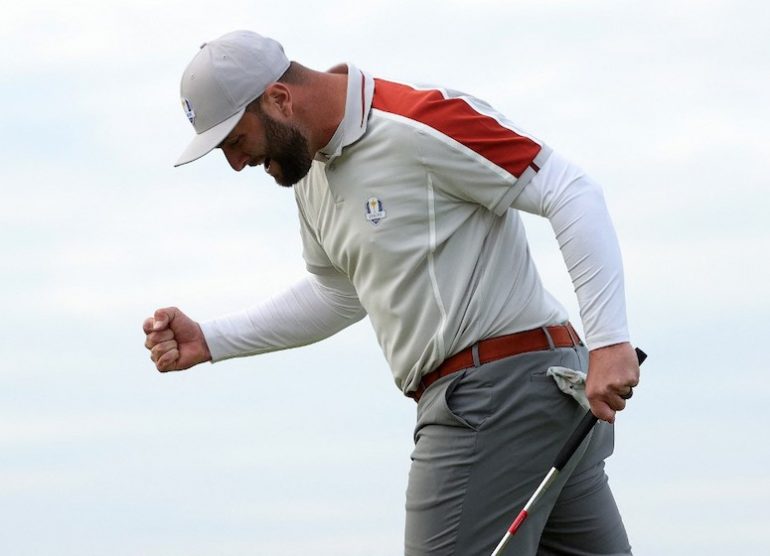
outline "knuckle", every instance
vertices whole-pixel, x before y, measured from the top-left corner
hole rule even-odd
[[[178,352],[174,347],[169,349],[165,350],[158,360],[159,363],[164,365],[164,367],[168,367],[174,363],[178,357]]]
[[[170,335],[169,330],[162,330],[160,331],[155,331],[148,335],[148,340],[152,346],[159,345],[174,337],[172,332]]]
[[[625,378],[617,378],[608,384],[608,389],[614,390],[616,391],[620,391],[624,390],[627,386],[626,387],[627,382]]]

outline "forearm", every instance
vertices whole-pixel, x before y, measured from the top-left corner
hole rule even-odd
[[[201,323],[202,330],[214,362],[230,358],[269,352],[310,344],[328,337],[363,318],[365,313],[356,296],[354,288],[346,278],[339,276],[325,277],[310,275],[286,290],[250,308]]]
[[[514,207],[547,217],[553,229],[577,296],[588,348],[593,349],[628,341],[622,260],[617,239],[600,186],[581,171],[554,153],[551,160],[522,192],[514,203]]]

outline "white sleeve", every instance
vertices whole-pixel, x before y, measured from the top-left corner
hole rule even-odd
[[[576,292],[588,348],[595,349],[629,340],[626,313],[622,261],[616,234],[605,203],[601,187],[581,170],[564,159],[556,153],[552,153],[545,165],[513,202],[512,207],[543,216],[549,219]]]
[[[253,307],[204,322],[200,324],[214,362],[230,358],[251,355],[306,345],[327,338],[363,318],[366,314],[359,301],[352,283],[344,276],[338,274],[331,276],[309,275],[282,292]]]

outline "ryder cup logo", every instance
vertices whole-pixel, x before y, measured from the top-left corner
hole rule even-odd
[[[383,208],[382,202],[376,197],[371,197],[366,203],[365,207],[367,220],[374,225],[377,225],[380,221],[386,217],[386,212]]]
[[[195,113],[191,103],[188,98],[181,98],[181,102],[186,115],[190,123],[194,125],[195,121]]]

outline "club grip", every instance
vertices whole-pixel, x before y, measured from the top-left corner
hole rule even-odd
[[[593,427],[598,420],[596,416],[589,410],[582,418],[556,457],[553,467],[560,472],[564,466]],[[647,357],[646,353],[639,348],[635,348],[636,353],[639,365],[641,365]]]

